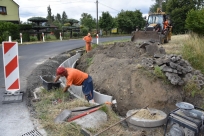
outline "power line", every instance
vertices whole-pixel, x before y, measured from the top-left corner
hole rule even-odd
[[[117,10],[108,6],[103,4],[99,2],[99,4],[100,4],[104,6],[114,10],[119,12],[121,12]]]

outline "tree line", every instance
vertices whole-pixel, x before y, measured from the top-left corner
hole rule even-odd
[[[160,7],[164,13],[165,12],[170,15],[173,27],[173,33],[176,34],[184,33],[189,30],[194,32],[200,35],[204,35],[204,10],[203,6],[204,4],[204,0],[155,0],[154,4],[149,7],[149,13],[155,13],[158,7]],[[102,14],[99,18],[99,23],[98,21],[99,28],[103,30],[106,34],[111,31],[112,28],[118,28],[118,33],[125,33],[129,34],[134,31],[136,27],[143,29],[146,23],[146,21],[142,16],[141,10],[136,10],[132,11],[126,10],[128,11],[121,10],[116,17],[112,17],[110,13],[107,11],[102,12]],[[76,25],[81,28],[80,31],[81,35],[85,35],[89,32],[96,30],[96,19],[92,17],[90,13],[82,13],[79,22],[81,23],[70,23],[70,19],[68,19],[68,16],[64,10],[62,13],[62,15],[58,13],[55,15],[52,14],[50,5],[46,8],[48,13],[47,15],[48,23],[57,26],[59,30],[62,30],[64,26],[69,26]],[[8,35],[13,35],[14,38],[19,38],[19,32],[20,28],[14,24],[9,23],[5,22],[0,22],[0,42],[5,41]],[[22,29],[23,25],[27,25],[30,23],[23,23],[19,25]],[[17,30],[14,33],[13,30]],[[73,20],[72,22],[74,22],[74,18]]]
[[[149,7],[149,13],[155,13],[157,10],[157,8],[161,8],[163,12],[165,12],[170,15],[171,20],[173,27],[173,33],[176,34],[185,33],[190,30],[198,34],[203,35],[204,33],[202,30],[204,29],[204,10],[203,8],[204,4],[204,0],[155,0],[155,3]],[[106,12],[102,12],[102,14],[99,18],[99,28],[106,32],[106,34],[111,31],[112,28],[118,28],[119,32],[124,33],[130,33],[135,30],[136,27],[139,27],[141,29],[145,27],[146,22],[141,13],[140,10],[130,11],[126,10],[128,11],[121,10],[117,15],[116,17],[112,17],[111,15],[107,10]],[[80,20],[80,24],[85,32],[87,31],[91,31],[96,28],[96,19],[91,16],[90,14],[86,13],[82,13],[81,16]],[[54,17],[53,15],[53,23],[58,26],[62,26],[66,21],[67,17],[68,17],[65,12],[63,12],[62,17],[58,14]],[[48,18],[52,17],[51,16],[51,9],[49,6],[48,8],[50,12],[48,12]]]
[[[175,34],[184,33],[189,30],[194,32],[200,35],[203,35],[204,33],[202,30],[204,30],[204,7],[203,9],[204,4],[204,0],[155,0],[155,4],[153,4],[150,8],[150,13],[153,12],[155,12],[157,8],[161,8],[163,12],[165,12],[170,15],[173,26],[173,33]]]
[[[140,27],[140,28],[144,27],[145,23],[145,21],[143,17],[142,16],[142,12],[141,14],[140,10],[131,11],[127,11],[121,10],[120,14],[119,12],[117,16],[118,17],[112,17],[110,13],[108,11],[104,12],[102,12],[102,14],[99,18],[98,24],[100,29],[101,29],[106,32],[106,34],[111,31],[112,28],[118,28],[118,30],[122,33],[131,33],[134,29],[135,31],[136,26]],[[61,16],[58,12],[56,16],[52,14],[50,5],[47,9],[48,9],[48,17],[47,15],[48,22],[53,24],[57,26],[61,29],[64,25],[69,25],[67,21],[68,17],[65,11],[64,10]],[[88,13],[82,13],[81,16],[80,21],[80,25],[82,29],[82,31],[91,31],[94,29],[96,29],[96,19],[92,17],[92,15]]]

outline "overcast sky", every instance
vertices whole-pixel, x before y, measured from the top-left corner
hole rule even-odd
[[[86,13],[91,14],[93,18],[96,18],[96,0],[14,0],[20,7],[19,6],[20,14],[20,20],[24,22],[27,22],[27,18],[28,19],[32,17],[46,17],[48,13],[47,12],[47,8],[50,4],[52,15],[56,15],[58,13],[62,15],[62,12],[65,11],[69,19],[71,18],[75,19],[80,20],[81,16],[82,13]],[[155,0],[98,0],[99,4],[98,5],[98,17],[100,17],[102,12],[104,12],[108,11],[111,15],[113,17],[117,16],[117,15],[122,9],[126,11],[127,10],[133,11],[136,10],[140,10],[144,15],[148,14],[150,6],[155,3]]]

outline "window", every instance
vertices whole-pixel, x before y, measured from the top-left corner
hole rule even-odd
[[[7,15],[6,7],[2,6],[0,6],[0,14],[5,15]]]

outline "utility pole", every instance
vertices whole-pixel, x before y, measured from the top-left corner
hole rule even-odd
[[[97,21],[96,23],[97,27],[97,35],[98,33],[98,0],[96,0],[96,5],[97,17]]]

